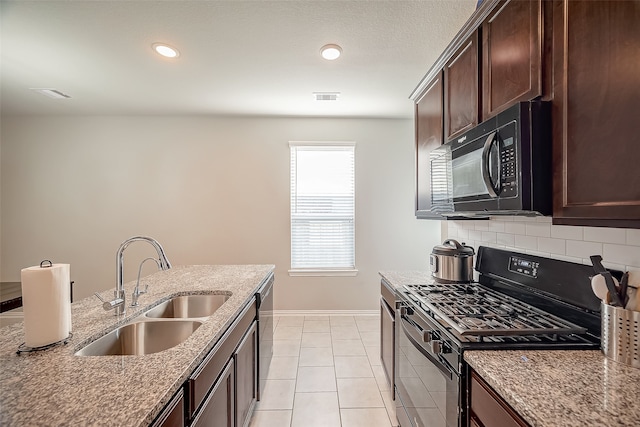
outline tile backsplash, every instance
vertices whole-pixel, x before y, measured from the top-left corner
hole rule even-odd
[[[455,220],[443,221],[443,237],[452,238],[471,246],[477,250],[478,246],[488,246],[591,265],[589,257],[598,254],[602,255],[604,265],[609,268],[623,270],[640,269],[640,229],[626,229],[553,225],[550,217],[492,217],[491,220]]]

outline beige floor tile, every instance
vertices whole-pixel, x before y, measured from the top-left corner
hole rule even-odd
[[[303,326],[304,320],[304,316],[279,316],[278,325],[279,326]]]
[[[310,366],[334,366],[333,352],[331,347],[306,347],[301,349],[300,354],[299,367]]]
[[[364,408],[385,407],[376,382],[374,378],[337,378],[337,384],[340,408]]]
[[[385,408],[364,408],[360,409],[340,409],[342,423],[342,427],[390,427],[391,424]]]
[[[337,394],[334,392],[328,392],[324,393],[296,393],[295,398],[291,427],[338,427],[341,425]]]
[[[380,332],[378,331],[360,331],[360,336],[364,346],[379,346],[380,344]]]
[[[364,319],[356,318],[356,323],[359,331],[363,332],[370,331],[379,332],[380,328],[380,321],[378,317],[373,319],[369,318]]]
[[[370,365],[366,356],[335,356],[334,358],[336,378],[373,378],[374,376]]]
[[[273,356],[298,356],[300,352],[301,340],[297,339],[298,340],[273,340]]]
[[[255,410],[248,427],[286,427],[291,424],[292,412],[291,410],[283,411],[285,410]]]
[[[331,333],[303,333],[302,335],[301,348],[310,347],[332,347],[331,338]]]
[[[303,327],[301,326],[278,326],[274,331],[274,340],[300,340],[302,335]]]
[[[327,333],[330,332],[330,322],[327,320],[305,320],[303,328],[303,332],[323,332]]]
[[[331,326],[331,335],[333,340],[340,339],[360,339],[359,331],[358,331],[357,327],[353,326]]]
[[[383,368],[382,365],[371,366],[372,370],[380,391],[388,391],[391,389],[390,385]]]
[[[369,362],[372,366],[381,365],[382,362],[380,356],[380,347],[378,346],[366,346],[365,349],[367,355],[369,360]]]
[[[298,376],[296,386],[296,393],[307,392],[334,392],[337,390],[336,383],[335,372],[333,367],[298,367]]]
[[[331,316],[330,319],[331,326],[356,326],[355,320],[353,316]]]
[[[396,403],[393,399],[393,391],[389,390],[390,391],[385,391],[381,392],[381,393],[386,410],[392,426],[396,427],[400,426],[396,416]]]
[[[290,379],[294,380],[296,379],[299,357],[277,356],[273,356],[271,362],[269,369],[266,375],[266,379],[273,380],[281,380]]]
[[[362,356],[367,354],[361,340],[333,340],[333,351],[335,356]]]
[[[266,380],[261,381],[262,387],[261,400],[257,403],[256,410],[289,410],[293,409],[293,401],[294,399],[296,380]]]

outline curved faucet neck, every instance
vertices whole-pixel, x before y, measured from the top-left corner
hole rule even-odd
[[[149,243],[155,248],[158,255],[158,259],[159,265],[162,270],[167,270],[171,268],[171,265],[162,247],[159,242],[152,238],[144,236],[134,236],[124,241],[117,250],[116,259],[117,268],[116,277],[116,298],[124,298],[123,275],[123,255],[126,248],[132,243],[136,241],[143,241]]]

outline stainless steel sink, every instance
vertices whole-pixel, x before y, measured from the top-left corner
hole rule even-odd
[[[93,342],[75,353],[78,356],[137,355],[142,355],[156,353],[173,347],[185,341],[197,328],[201,326],[202,322],[194,320],[175,320],[171,321],[145,321],[132,323],[122,326]]]
[[[188,295],[175,297],[157,306],[145,313],[145,316],[151,318],[198,318],[211,316],[217,310],[229,299],[230,295],[224,294],[210,294],[208,295]]]

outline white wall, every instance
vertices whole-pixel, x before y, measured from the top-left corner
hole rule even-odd
[[[525,217],[500,217],[485,221],[443,221],[443,235],[465,242],[477,249],[478,245],[508,249],[536,255],[591,265],[590,256],[600,254],[603,258],[603,264],[607,267],[623,271],[640,268],[640,230],[597,227],[587,227],[552,225],[550,217],[529,218]]]
[[[425,269],[431,247],[440,242],[440,224],[436,221],[417,221],[414,216],[413,120],[171,117],[76,117],[3,117],[1,156],[1,281],[19,280],[20,269],[47,259],[70,264],[77,297],[81,298],[112,287],[115,280],[115,252],[121,242],[132,235],[149,235],[161,241],[172,264],[246,264],[265,263],[276,264],[276,310],[375,310],[379,296],[379,269]],[[356,259],[359,276],[344,278],[311,278],[289,277],[289,140],[356,140]],[[143,246],[132,245],[125,255],[125,279],[133,280],[139,260],[152,252]],[[147,263],[145,273],[154,265]]]

